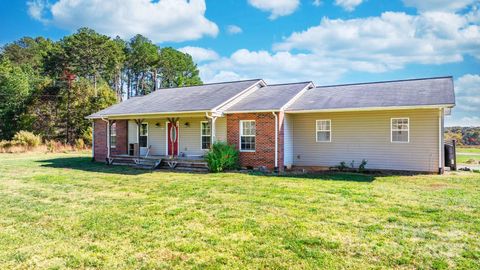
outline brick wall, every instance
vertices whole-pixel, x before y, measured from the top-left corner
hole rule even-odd
[[[128,140],[128,129],[127,131],[128,125],[128,121],[126,120],[116,120],[116,131],[117,137],[116,148],[112,148],[111,151],[111,155],[114,155],[127,154]]]
[[[94,123],[94,161],[105,162],[107,155],[107,123],[101,119],[97,119]],[[117,135],[117,139],[116,148],[111,148],[111,155],[127,154],[128,126],[128,122],[125,120],[117,120],[116,123]]]
[[[240,152],[240,165],[243,167],[251,167],[256,168],[264,166],[271,170],[273,170],[275,166],[275,116],[270,112],[266,113],[251,113],[231,114],[227,115],[227,140],[229,144],[234,144],[239,149],[240,120],[256,120],[256,148],[255,152]],[[283,170],[283,125],[279,126],[278,147],[278,163],[280,170]]]
[[[96,119],[94,122],[94,160],[97,161],[101,162],[105,162],[107,155],[106,140],[107,130],[107,126],[106,122],[100,119]]]

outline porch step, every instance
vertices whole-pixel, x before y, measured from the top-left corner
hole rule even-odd
[[[186,171],[208,171],[208,169],[207,162],[201,161],[178,160],[173,160],[165,159],[161,161],[159,168],[166,169],[172,169]]]

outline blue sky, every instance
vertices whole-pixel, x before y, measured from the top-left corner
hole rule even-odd
[[[44,36],[57,40],[83,26],[90,27],[103,34],[128,38],[137,33],[143,34],[161,46],[172,46],[192,55],[199,65],[202,79],[207,82],[255,78],[263,78],[270,83],[312,80],[319,85],[452,75],[455,80],[457,106],[447,121],[447,125],[480,125],[480,0],[400,0],[396,1],[362,0],[273,0],[162,0],[158,1],[140,0],[113,0],[109,1],[81,0],[33,0],[28,1],[6,1],[0,11],[0,44],[5,44],[24,36]]]

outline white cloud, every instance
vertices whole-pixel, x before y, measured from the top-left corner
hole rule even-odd
[[[421,11],[456,11],[461,10],[474,3],[477,0],[403,0],[405,6],[409,7],[413,7]]]
[[[480,74],[466,74],[461,77],[455,80],[454,84],[456,97],[456,106],[452,112],[452,116],[446,118],[446,124],[449,126],[459,125],[460,126],[480,126]]]
[[[52,4],[45,5],[46,1],[35,0],[27,3],[30,15],[36,19],[69,30],[75,30],[81,27],[89,27],[104,34],[112,36],[118,35],[124,38],[130,37],[136,34],[143,34],[155,42],[171,41],[176,42],[198,39],[206,35],[215,37],[219,31],[217,25],[205,17],[206,6],[204,0],[164,0],[160,1],[140,0],[114,0],[108,1],[86,0],[60,0]]]
[[[230,34],[238,34],[243,32],[242,28],[238,27],[240,26],[234,25],[228,25],[227,28],[227,32]]]
[[[480,127],[480,117],[475,116],[469,117],[468,116],[457,119],[456,119],[452,116],[446,116],[445,120],[445,126],[459,126],[470,127],[474,126],[476,127]]]
[[[271,13],[269,17],[272,21],[273,20],[281,16],[291,15],[299,6],[299,0],[248,0],[249,4],[256,8],[266,12],[270,12]]]
[[[192,56],[195,62],[199,63],[200,62],[215,60],[216,60],[220,57],[219,56],[214,50],[202,48],[200,47],[187,46],[185,47],[177,49],[182,52],[187,53]]]
[[[323,3],[319,0],[314,0],[312,3],[313,5],[318,7],[319,6]]]
[[[480,75],[474,74],[466,74],[455,81],[456,97],[458,105],[457,106],[459,110],[474,112],[480,116]]]
[[[344,9],[351,12],[352,11],[359,5],[364,1],[362,0],[335,0],[335,5],[340,6]]]
[[[403,68],[407,64],[411,63],[420,64],[442,64],[462,61],[465,53],[480,59],[480,26],[469,23],[466,16],[451,13],[439,12],[429,12],[414,16],[396,12],[385,12],[379,17],[374,17],[345,20],[339,19],[333,20],[326,18],[322,19],[320,25],[309,28],[302,32],[295,32],[281,42],[273,46],[276,51],[306,50],[318,56],[370,63],[365,71],[378,72]]]
[[[480,60],[480,27],[470,22],[466,15],[461,15],[442,12],[428,12],[417,15],[408,15],[404,13],[392,12],[387,12],[378,17],[374,17],[344,20],[332,20],[325,17],[319,25],[292,34],[279,43],[274,45],[274,51],[253,51],[241,49],[230,55],[200,66],[202,78],[206,81],[215,81],[218,74],[231,72],[242,77],[260,77],[272,82],[280,82],[300,80],[312,80],[318,84],[334,83],[345,74],[352,71],[374,73],[385,72],[404,68],[408,64],[442,64],[462,61],[465,55],[471,55]]]
[[[339,76],[346,71],[345,67],[348,63],[342,63],[334,59],[329,59],[325,58],[319,59],[308,54],[293,54],[289,52],[281,52],[271,53],[267,51],[250,51],[246,49],[239,49],[231,55],[209,63],[199,66],[201,76],[204,81],[209,82],[219,81],[219,77],[225,79],[227,74],[234,77],[245,78],[262,78],[271,83],[275,83],[299,81],[315,80],[322,83],[332,83],[339,79]]]

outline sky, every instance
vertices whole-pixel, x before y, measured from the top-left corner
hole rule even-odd
[[[446,119],[446,125],[480,126],[480,0],[303,0],[155,0],[23,0],[3,1],[0,11],[0,47],[24,36],[42,36],[58,40],[82,27],[90,27],[103,34],[127,39],[138,33],[147,37],[160,46],[171,46],[190,54],[198,64],[202,81],[209,82],[262,78],[268,83],[283,83],[299,81],[312,81],[317,85],[326,85],[443,76],[453,76],[455,87],[457,105]]]

